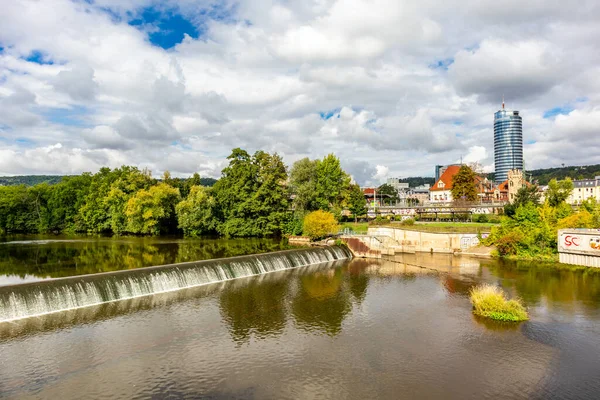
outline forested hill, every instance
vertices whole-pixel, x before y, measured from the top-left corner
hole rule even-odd
[[[553,179],[561,180],[569,177],[574,180],[585,179],[591,179],[597,176],[600,176],[600,164],[595,165],[579,166],[569,166],[554,168],[540,169],[528,171],[526,172],[528,180],[531,174],[533,182],[537,180],[539,185],[547,185],[550,180]]]
[[[41,183],[54,184],[59,183],[63,179],[64,175],[25,175],[23,176],[0,176],[0,186],[13,186],[17,185],[34,186]],[[212,178],[200,178],[200,183],[202,186],[211,187],[216,183],[216,179]],[[185,178],[181,179],[185,181]]]
[[[563,180],[568,177],[574,180],[588,179],[592,179],[600,175],[600,164],[594,164],[596,165],[576,166],[569,166],[552,168],[529,170],[526,171],[526,179],[541,185],[547,185],[551,179]],[[426,183],[430,185],[434,183],[434,178],[424,177],[412,177],[401,179],[401,182],[409,182],[411,187]],[[494,174],[492,173],[487,175],[488,179],[494,181]]]
[[[21,185],[32,186],[42,183],[55,184],[62,180],[63,176],[59,175],[26,175],[24,176],[0,176],[0,185],[5,186]]]

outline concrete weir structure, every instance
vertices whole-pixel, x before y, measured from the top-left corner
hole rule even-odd
[[[426,253],[465,254],[484,257],[489,256],[489,251],[471,251],[479,245],[478,233],[434,233],[388,227],[373,227],[368,229],[368,235],[350,235],[341,237],[356,257],[373,258],[380,258],[398,253]]]
[[[559,261],[562,263],[600,268],[600,230],[596,229],[564,229],[558,231],[558,241]]]

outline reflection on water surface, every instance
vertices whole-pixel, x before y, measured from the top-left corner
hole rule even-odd
[[[76,237],[47,236],[36,236],[14,237],[0,243],[0,286],[16,283],[20,280],[26,282],[44,279],[122,270],[184,262],[269,252],[291,248],[284,241],[271,239],[190,239],[157,237]]]
[[[95,398],[210,398],[268,399],[329,398],[333,399],[398,398],[459,399],[600,398],[600,273],[587,270],[558,270],[541,266],[425,254],[396,256],[393,261],[356,260],[311,266],[160,295],[109,304],[0,326],[0,397],[81,399],[82,393]],[[468,298],[468,289],[484,281],[500,285],[512,295],[523,298],[530,311],[531,321],[520,324],[500,324],[474,318]]]

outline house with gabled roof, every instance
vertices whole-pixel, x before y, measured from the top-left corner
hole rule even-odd
[[[430,192],[430,202],[434,202],[443,203],[452,201],[452,196],[451,192],[452,186],[452,179],[455,174],[457,174],[460,169],[460,165],[449,165],[446,169],[441,175],[440,177],[429,190]]]
[[[482,202],[507,202],[513,200],[519,188],[525,185],[531,185],[525,181],[522,171],[518,170],[511,170],[509,173],[509,179],[498,185],[487,179],[477,175],[475,177],[475,184],[479,200]],[[453,201],[451,192],[453,176],[457,174],[460,169],[460,165],[453,165],[448,167],[430,189],[430,202],[437,203],[444,203]]]

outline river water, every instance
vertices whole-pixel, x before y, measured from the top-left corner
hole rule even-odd
[[[490,261],[440,255],[400,255],[388,260],[347,260],[318,264],[166,293],[0,324],[0,398],[78,399],[82,398],[329,399],[521,399],[600,399],[600,271],[559,269],[554,266]],[[473,317],[468,297],[469,287],[486,281],[502,286],[509,295],[523,298],[532,320],[519,324],[492,323]],[[38,276],[36,271],[24,267],[5,276]],[[41,251],[49,243],[28,244],[32,251]]]
[[[263,253],[292,248],[281,240],[252,238],[248,239],[215,239],[211,238],[185,239],[178,237],[115,237],[43,235],[23,235],[0,238],[0,286],[28,282],[32,282],[46,279],[133,269],[150,266]]]

